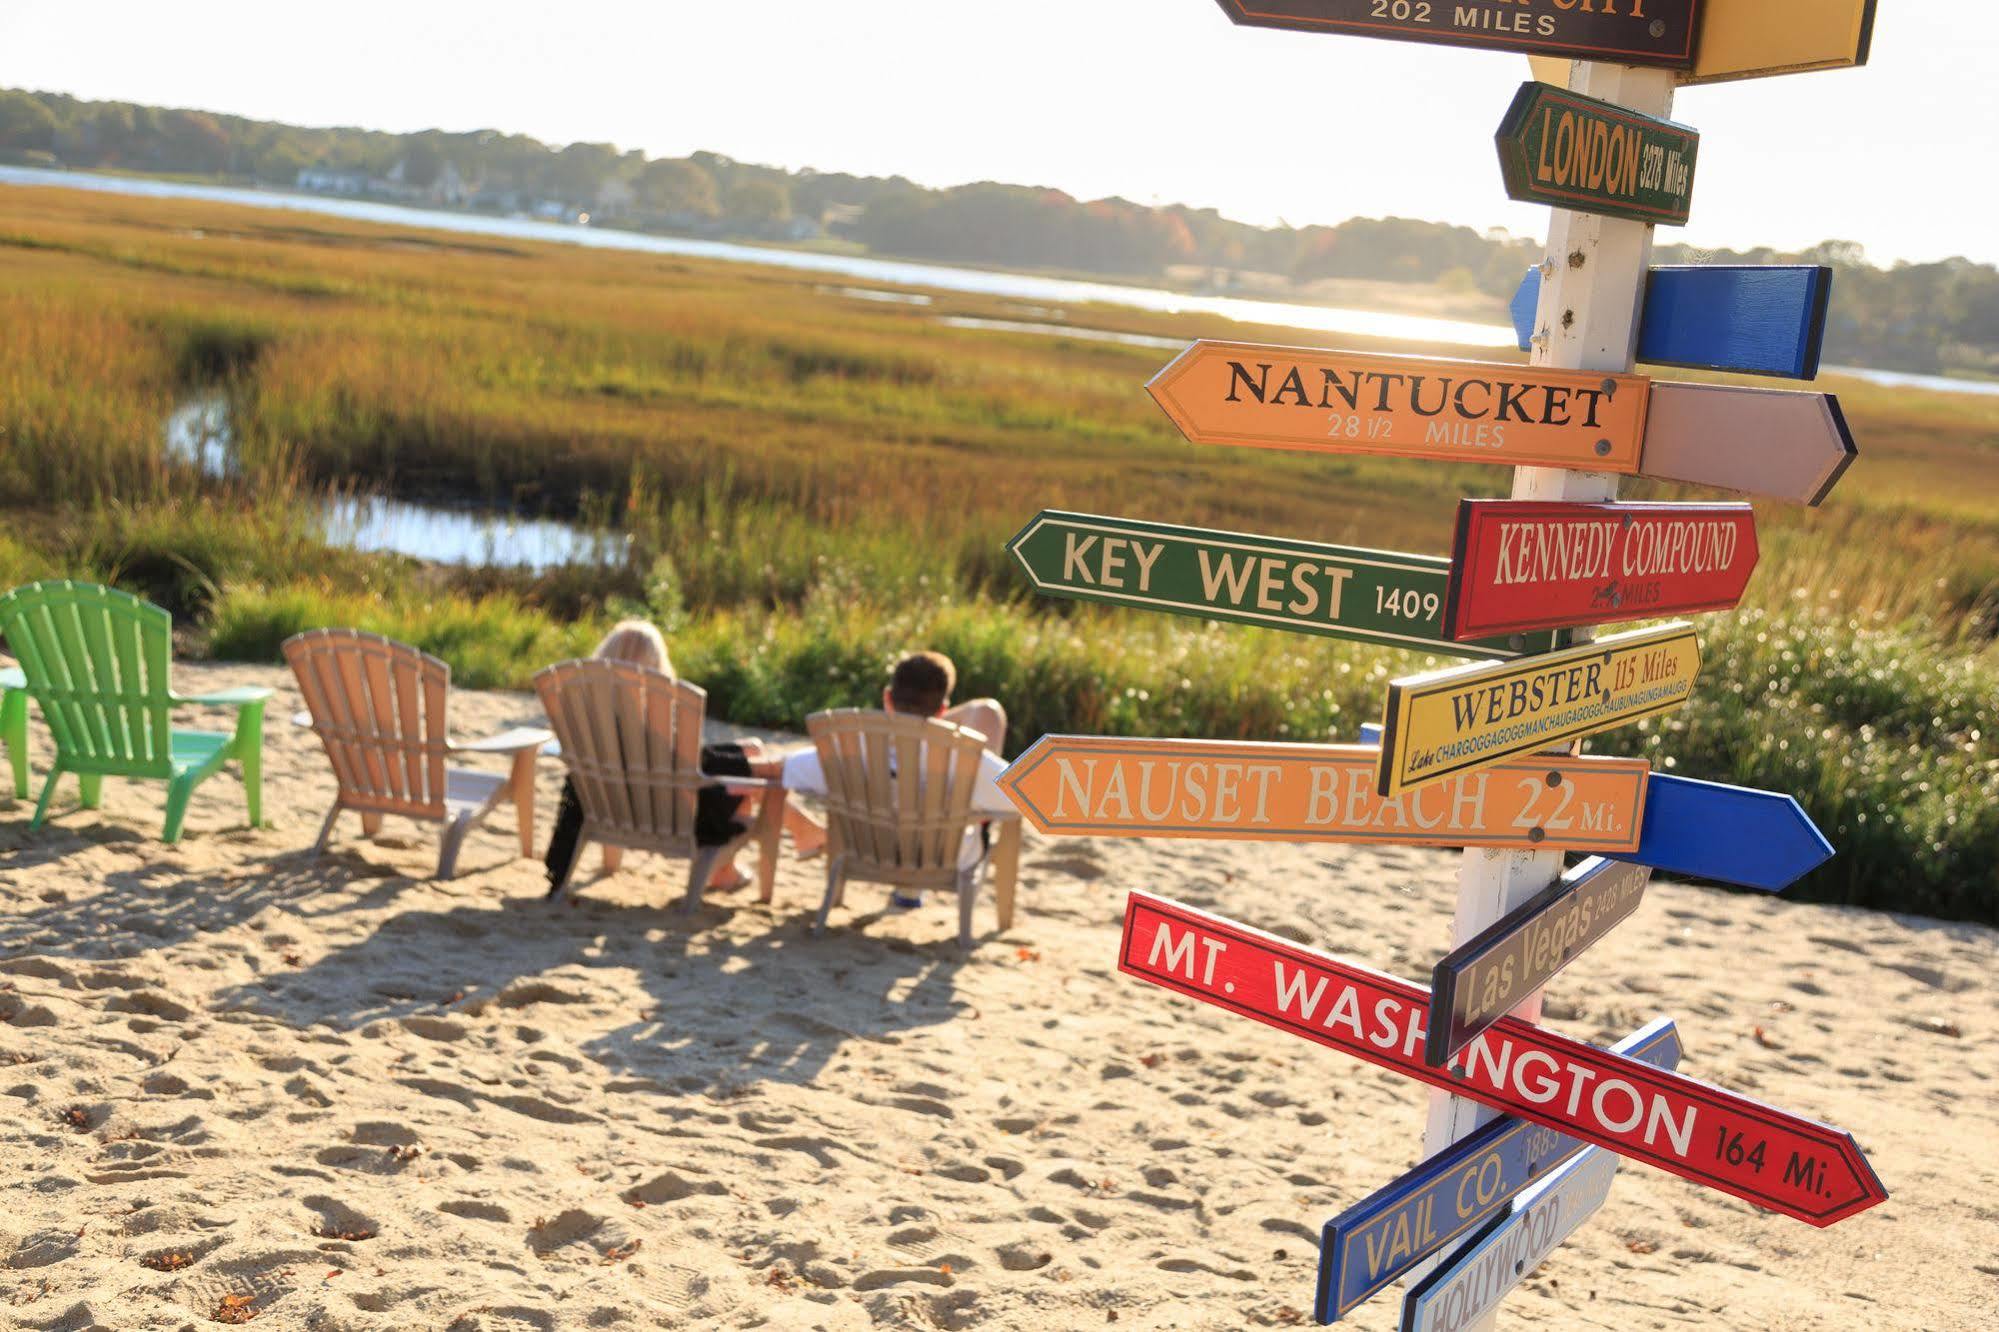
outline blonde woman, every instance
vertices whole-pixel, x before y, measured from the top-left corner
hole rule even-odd
[[[760,793],[733,794],[719,784],[701,788],[697,794],[696,839],[700,845],[724,845],[747,830],[749,824],[738,819],[752,814],[763,797]],[[647,621],[630,619],[615,624],[596,648],[594,658],[631,663],[678,679],[660,629]],[[579,847],[583,816],[572,782],[566,777],[545,861],[552,896],[565,878]],[[700,770],[712,776],[775,775],[777,763],[766,758],[760,741],[748,739],[738,744],[703,745]],[[826,830],[787,799],[784,815],[784,829],[792,835],[795,852],[803,858],[818,854],[825,846]],[[706,887],[718,890],[734,889],[748,883],[748,877],[732,860],[717,867]],[[617,872],[622,849],[606,846],[602,852],[605,873]]]

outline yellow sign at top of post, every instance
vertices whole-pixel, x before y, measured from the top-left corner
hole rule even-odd
[[[1682,84],[1700,84],[1862,66],[1868,63],[1876,0],[1706,0],[1701,18],[1694,67],[1677,74]],[[1536,80],[1567,88],[1570,61],[1562,57],[1529,56]]]

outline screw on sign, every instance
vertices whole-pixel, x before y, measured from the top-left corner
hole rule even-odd
[[[1049,510],[1038,514],[1007,546],[1040,593],[1344,639],[1490,659],[1544,652],[1555,646],[1553,633],[1507,636],[1480,642],[1456,642],[1443,633],[1443,608],[1451,564],[1447,558],[1342,547],[1289,539]]]
[[[1749,504],[1596,503],[1469,499],[1460,501],[1444,616],[1446,633],[1464,638],[1600,624],[1735,607],[1740,601],[1759,556],[1753,510]]]
[[[1315,1312],[1320,1323],[1335,1322],[1434,1253],[1496,1217],[1517,1194],[1585,1150],[1585,1144],[1572,1137],[1521,1119],[1501,1116],[1437,1153],[1327,1223],[1322,1235]],[[1613,1046],[1612,1051],[1669,1070],[1677,1067],[1682,1051],[1673,1021],[1660,1017]]]
[[[1638,472],[1651,381],[1641,376],[1555,370],[1528,366],[1205,341],[1196,342],[1155,376],[1146,388],[1184,436],[1194,443],[1295,451],[1404,457],[1504,465],[1567,467],[1628,474]]]
[[[1430,995],[1420,987],[1168,900],[1134,892],[1128,899],[1119,968],[1126,973],[1513,1115],[1535,1122],[1816,1226],[1826,1227],[1886,1200],[1886,1192],[1850,1134],[1509,1017],[1476,1038],[1450,1069],[1431,1068],[1422,1057]]]
[[[1374,747],[1054,735],[1041,738],[1006,769],[997,784],[1030,823],[1044,834],[1499,847],[1633,852],[1637,847],[1650,771],[1644,760],[1561,756],[1514,761],[1384,799],[1373,788],[1380,752]]]
[[[1686,69],[1693,64],[1700,0],[1564,0],[1531,9],[1518,4],[1464,4],[1446,0],[1219,0],[1224,11],[1239,25],[1321,32],[1534,53]]]

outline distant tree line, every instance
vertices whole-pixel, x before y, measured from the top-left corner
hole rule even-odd
[[[1146,206],[1115,198],[1084,202],[1058,190],[984,182],[937,191],[906,180],[762,167],[707,152],[660,160],[600,142],[556,146],[492,130],[392,134],[349,128],[307,128],[198,111],[85,101],[57,94],[0,90],[0,162],[112,169],[386,197],[427,204],[589,219],[592,224],[703,235],[802,241],[830,236],[880,254],[1006,267],[1051,268],[1141,280],[1168,277],[1225,290],[1350,278],[1429,283],[1506,298],[1541,252],[1540,240],[1411,219],[1351,219],[1336,225],[1264,228],[1228,220],[1212,209]],[[1836,268],[1827,360],[1928,372],[1957,370],[1999,375],[1999,268],[1962,259],[1877,268],[1855,242],[1827,241],[1799,255],[1769,250],[1705,252],[1667,243],[1655,252],[1660,263],[1826,263]]]

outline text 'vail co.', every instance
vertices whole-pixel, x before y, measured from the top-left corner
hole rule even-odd
[[[1509,1291],[1610,1200],[1618,1158],[1631,1159],[1821,1227],[1855,1216],[1888,1196],[1850,1134],[1685,1076],[1674,1022],[1661,1016],[1607,1050],[1537,1026],[1541,991],[1588,948],[1637,919],[1654,869],[1779,892],[1834,851],[1792,797],[1652,771],[1647,761],[1581,755],[1582,737],[1670,712],[1693,696],[1702,662],[1696,627],[1663,618],[1735,608],[1760,556],[1749,502],[1619,503],[1616,479],[1634,475],[1807,506],[1824,502],[1858,453],[1833,394],[1661,380],[1631,372],[1631,361],[1808,380],[1817,373],[1832,275],[1818,266],[1646,268],[1652,226],[1684,224],[1692,207],[1700,134],[1668,118],[1675,86],[1864,64],[1871,34],[1870,0],[1220,0],[1237,25],[1527,53],[1539,78],[1520,87],[1493,137],[1506,194],[1552,208],[1549,250],[1512,304],[1527,365],[1212,341],[1194,342],[1145,387],[1182,435],[1195,445],[1516,467],[1514,498],[1462,500],[1448,558],[1045,509],[1008,546],[1040,593],[1469,659],[1389,682],[1374,745],[1046,735],[1011,764],[1000,785],[1032,825],[1054,835],[1464,847],[1453,947],[1438,958],[1427,989],[1145,892],[1129,895],[1118,966],[1127,975],[1409,1077],[1434,1089],[1426,1159],[1326,1222],[1314,1310],[1331,1323],[1403,1279],[1402,1332],[1482,1332]],[[1592,639],[1596,626],[1656,622]],[[1636,349],[1608,365],[1601,347]]]

